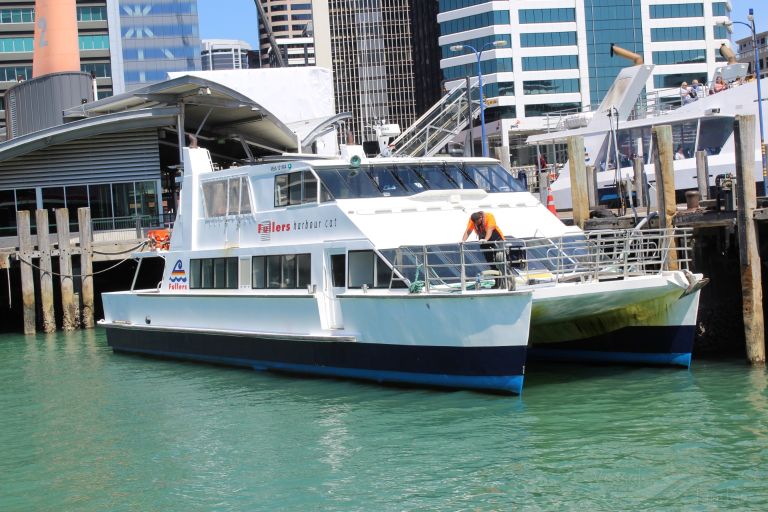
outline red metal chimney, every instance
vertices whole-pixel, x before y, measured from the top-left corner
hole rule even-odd
[[[76,4],[75,0],[35,0],[35,22],[33,68],[33,77],[59,72],[80,72],[80,67]]]

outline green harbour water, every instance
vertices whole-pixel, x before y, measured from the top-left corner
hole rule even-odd
[[[768,510],[768,377],[765,370],[748,368],[741,360],[695,361],[690,371],[680,369],[549,365],[528,367],[523,397],[381,386],[342,380],[294,377],[237,369],[113,354],[101,329],[46,336],[0,335],[0,511],[444,511],[527,510]]]

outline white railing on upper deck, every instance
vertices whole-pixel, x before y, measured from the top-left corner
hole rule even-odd
[[[490,288],[521,289],[532,286],[551,285],[564,282],[589,282],[658,274],[670,268],[670,262],[673,258],[682,271],[690,268],[692,229],[686,228],[649,230],[602,230],[555,238],[517,239],[489,244],[472,243],[426,246],[409,246],[381,253],[393,263],[392,285],[402,281],[412,292],[441,293]]]

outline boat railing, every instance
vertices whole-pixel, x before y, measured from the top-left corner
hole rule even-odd
[[[404,284],[413,293],[440,293],[499,288],[510,290],[561,283],[590,282],[623,279],[636,276],[655,275],[674,268],[688,271],[690,266],[692,230],[687,228],[644,230],[602,230],[551,238],[512,239],[501,242],[452,244],[423,246],[404,246],[394,250],[381,252],[393,263],[392,284]]]

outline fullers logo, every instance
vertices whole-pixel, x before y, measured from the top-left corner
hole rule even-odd
[[[169,289],[174,290],[185,290],[188,288],[187,281],[187,277],[181,260],[177,260],[171,273],[169,280]]]
[[[282,224],[276,223],[273,221],[261,221],[257,227],[257,231],[260,236],[261,241],[267,241],[271,239],[271,233],[278,233],[287,232],[291,230],[291,224],[287,223]]]

